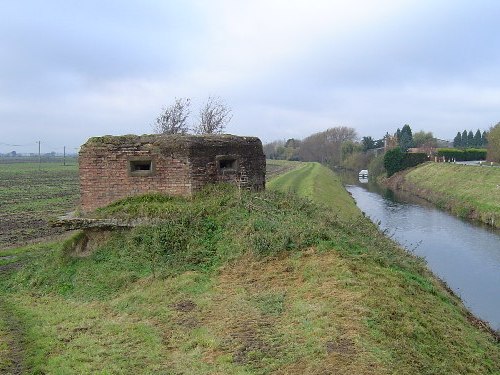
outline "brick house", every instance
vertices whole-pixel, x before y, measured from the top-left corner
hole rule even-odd
[[[107,136],[90,138],[81,148],[79,155],[81,198],[81,207],[83,212],[88,212],[122,198],[129,196],[155,192],[181,196],[190,196],[208,183],[225,182],[236,183],[246,188],[260,190],[265,188],[265,158],[261,141],[255,137],[244,137],[229,135],[126,135],[124,136]]]

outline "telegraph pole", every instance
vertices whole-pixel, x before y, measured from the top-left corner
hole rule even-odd
[[[66,166],[66,162],[65,164],[66,159],[66,155],[65,150],[66,150],[66,146],[64,146],[63,157],[63,165]]]

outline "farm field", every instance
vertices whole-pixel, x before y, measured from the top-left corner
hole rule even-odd
[[[51,228],[48,224],[50,219],[75,209],[78,203],[79,195],[78,168],[76,158],[67,159],[65,166],[62,161],[38,163],[34,162],[13,162],[8,159],[0,159],[0,249],[30,242],[42,237],[48,237],[62,232],[60,228]]]

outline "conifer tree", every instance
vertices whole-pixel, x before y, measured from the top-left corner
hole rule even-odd
[[[475,147],[482,147],[482,139],[480,130],[478,129],[475,134],[474,136],[473,145]]]
[[[467,135],[467,147],[474,147],[474,135],[472,131],[473,130],[470,130]]]
[[[414,145],[413,137],[411,129],[409,125],[405,124],[401,130],[400,135],[400,137],[398,141],[400,147],[403,152],[407,152],[409,148],[413,147]]]
[[[462,144],[462,137],[460,132],[457,132],[457,134],[454,139],[453,144],[454,147],[456,148],[460,148]]]
[[[465,129],[462,133],[462,138],[461,147],[466,148],[468,145],[467,140],[467,136],[468,134],[466,130]]]
[[[398,128],[395,134],[396,140],[399,144],[399,141],[401,137],[401,130]]]
[[[488,144],[487,136],[487,132],[485,131],[483,131],[482,136],[482,147],[486,147]]]

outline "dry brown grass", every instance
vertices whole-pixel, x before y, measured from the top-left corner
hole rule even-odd
[[[370,351],[365,339],[369,335],[362,321],[364,310],[361,303],[362,294],[355,289],[355,283],[345,262],[334,252],[316,254],[313,248],[300,257],[289,257],[261,260],[249,255],[224,267],[214,288],[215,299],[210,302],[204,314],[203,323],[210,331],[216,332],[221,344],[205,353],[206,361],[215,362],[219,356],[230,355],[236,363],[246,364],[255,370],[274,371],[278,374],[325,374],[329,373],[344,374],[382,374],[388,372]],[[275,313],[261,309],[255,302],[272,295],[283,296],[283,307]]]

